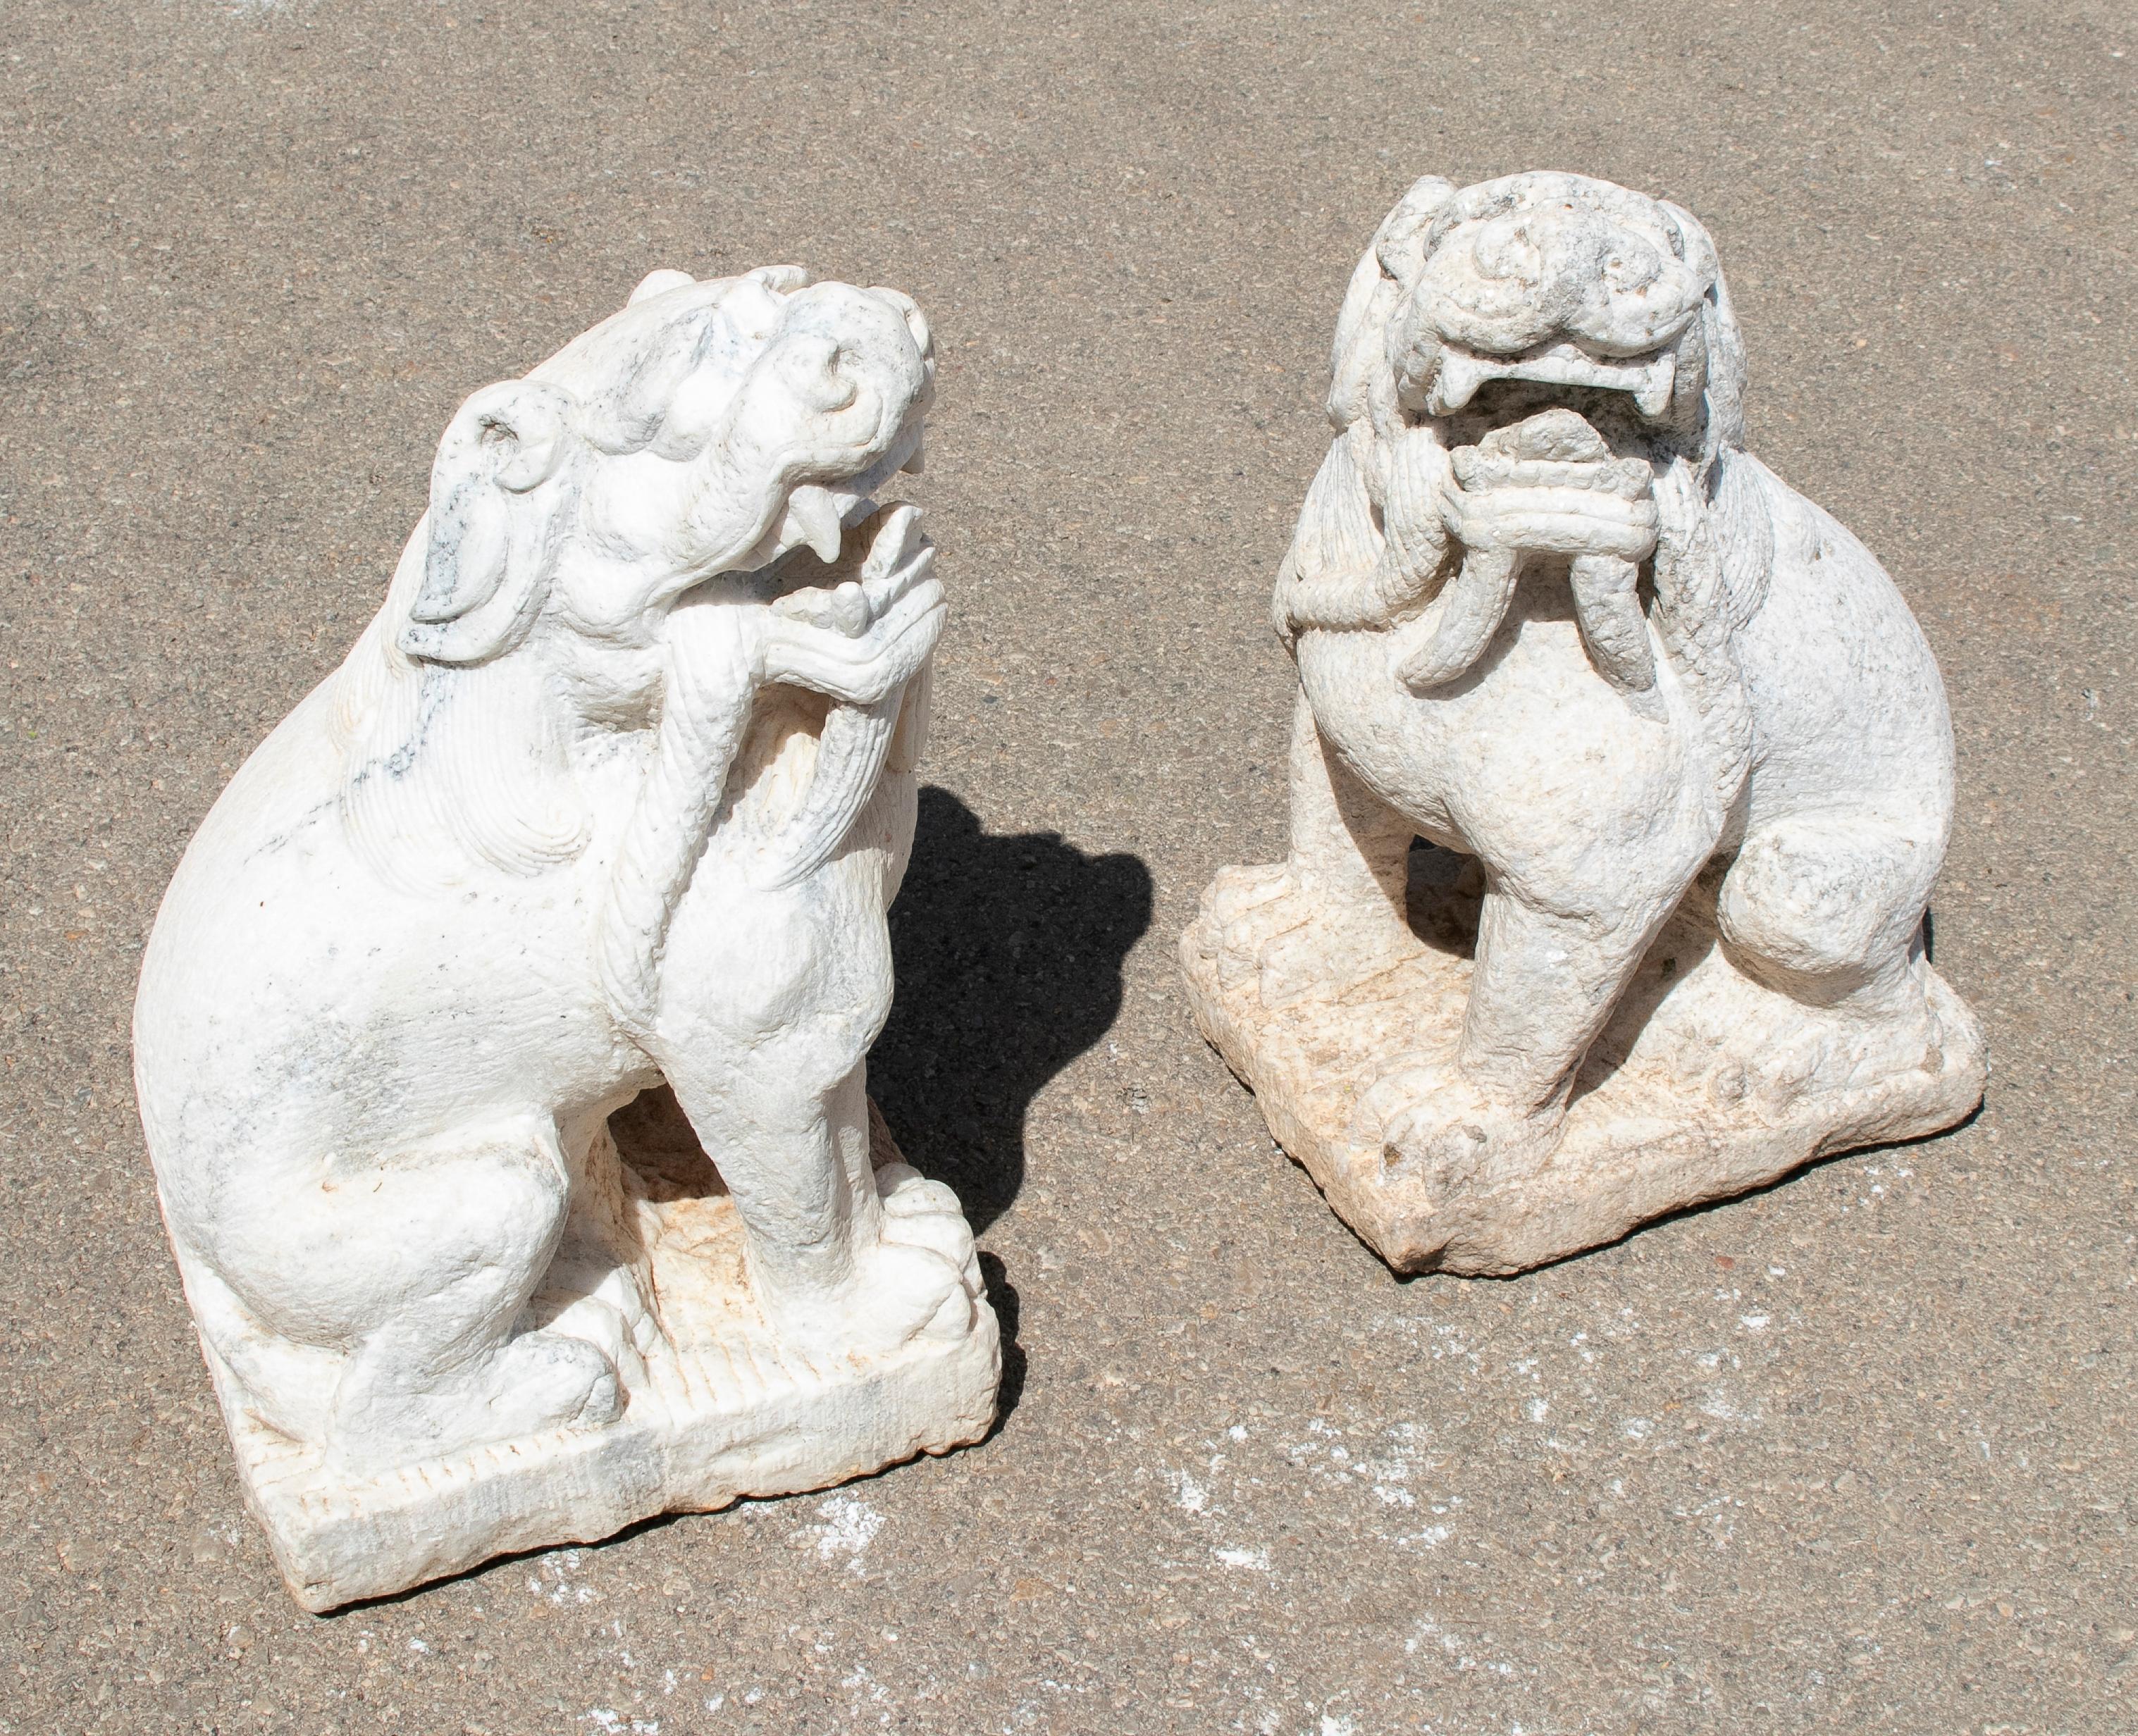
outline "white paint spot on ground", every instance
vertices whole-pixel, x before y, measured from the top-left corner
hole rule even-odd
[[[530,1592],[558,1608],[570,1604],[583,1604],[597,1600],[600,1594],[591,1586],[571,1584],[569,1577],[579,1564],[582,1552],[575,1549],[554,1552],[541,1561],[539,1577],[530,1576],[527,1582]]]
[[[844,1555],[850,1570],[858,1573],[864,1570],[864,1553],[885,1523],[884,1516],[855,1496],[842,1495],[827,1499],[819,1509],[823,1523],[815,1529],[814,1544],[820,1558],[829,1563]]]
[[[1251,1548],[1222,1548],[1213,1550],[1213,1557],[1223,1565],[1235,1569],[1263,1572],[1269,1572],[1270,1562],[1267,1550]]]
[[[850,1673],[842,1680],[842,1685],[875,1702],[884,1702],[889,1699],[888,1690],[875,1678],[864,1665],[857,1664]]]
[[[608,1709],[597,1708],[583,1714],[581,1721],[591,1724],[604,1736],[658,1736],[660,1727],[658,1720],[642,1720],[635,1718],[627,1719]]]
[[[1199,1514],[1205,1513],[1208,1508],[1208,1491],[1206,1486],[1187,1472],[1172,1473],[1179,1503],[1183,1509],[1190,1514]]]
[[[1703,1414],[1721,1421],[1757,1424],[1761,1419],[1756,1408],[1746,1409],[1736,1406],[1721,1388],[1713,1389],[1698,1408]]]

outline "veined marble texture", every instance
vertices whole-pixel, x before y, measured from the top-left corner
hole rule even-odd
[[[599,1538],[650,1514],[811,1488],[979,1439],[994,1417],[999,1342],[959,1202],[904,1163],[866,1097],[863,1060],[889,1009],[893,978],[885,915],[910,850],[930,656],[945,608],[915,509],[873,499],[901,469],[917,469],[935,373],[928,326],[909,298],[779,267],[715,281],[657,271],[619,311],[524,377],[478,391],[454,417],[383,607],[347,658],[248,758],[199,828],[165,897],[144,960],[134,1020],[137,1091],[166,1222],[251,1504],[296,1598],[314,1610],[393,1592],[505,1551]]]
[[[1987,1066],[1978,1022],[1931,965],[1926,912],[1952,819],[1955,749],[1938,669],[1902,597],[1862,544],[1743,449],[1744,348],[1711,237],[1683,209],[1602,181],[1541,172],[1467,188],[1422,179],[1387,217],[1353,275],[1334,341],[1330,445],[1276,580],[1274,623],[1297,664],[1288,860],[1218,874],[1181,949],[1200,1027],[1258,1097],[1273,1134],[1359,1234],[1398,1270],[1511,1274],[1608,1241],[1660,1214],[1756,1187],[1822,1153],[1943,1129],[1979,1102]]]

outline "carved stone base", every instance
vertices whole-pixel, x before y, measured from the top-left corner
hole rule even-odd
[[[297,1602],[315,1612],[404,1590],[508,1553],[600,1539],[655,1514],[721,1509],[740,1499],[818,1490],[926,1452],[940,1454],[979,1440],[993,1424],[999,1376],[999,1330],[989,1305],[978,1299],[971,1331],[956,1341],[919,1340],[885,1358],[811,1366],[776,1344],[749,1295],[736,1212],[696,1148],[659,1149],[659,1110],[635,1130],[617,1118],[629,1163],[604,1136],[588,1160],[593,1222],[576,1214],[557,1269],[576,1275],[535,1300],[532,1313],[544,1320],[583,1296],[586,1277],[622,1229],[641,1265],[638,1288],[651,1306],[634,1330],[643,1358],[627,1358],[627,1410],[609,1426],[505,1441],[354,1483],[328,1470],[317,1453],[266,1427],[245,1405],[230,1372],[208,1354],[249,1507],[266,1530],[276,1562]],[[871,1103],[871,1155],[878,1168],[902,1160]],[[632,1133],[650,1134],[652,1149],[632,1149]]]
[[[1273,1137],[1311,1176],[1340,1216],[1397,1271],[1507,1275],[1615,1240],[1655,1217],[1758,1187],[1822,1155],[1933,1134],[1966,1117],[1980,1100],[1986,1072],[1983,1041],[1974,1017],[1932,968],[1919,962],[1920,1015],[1873,1023],[1800,1006],[1740,974],[1716,941],[1711,886],[1696,887],[1654,945],[1581,1070],[1556,1150],[1526,1173],[1455,1175],[1390,1160],[1382,1119],[1359,1106],[1370,1087],[1406,1061],[1452,1061],[1467,1002],[1476,914],[1444,851],[1413,852],[1409,913],[1418,953],[1370,978],[1265,1006],[1260,961],[1228,938],[1210,909],[1254,870],[1224,870],[1181,943],[1182,963],[1199,1028],[1256,1097]]]

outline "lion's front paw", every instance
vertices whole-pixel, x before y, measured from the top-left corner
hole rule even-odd
[[[876,1185],[881,1205],[881,1233],[873,1243],[857,1251],[847,1281],[821,1292],[789,1297],[769,1312],[783,1342],[813,1361],[886,1354],[918,1339],[954,1343],[973,1330],[984,1286],[971,1232],[952,1190],[899,1162],[877,1171]]]
[[[936,1254],[959,1272],[969,1292],[977,1296],[983,1287],[974,1236],[954,1192],[945,1183],[926,1179],[910,1165],[894,1162],[877,1171],[876,1179],[885,1219],[884,1240],[922,1248]]]
[[[908,1164],[891,1163],[877,1172],[876,1180],[884,1217],[881,1239],[861,1261],[862,1282],[851,1324],[852,1348],[866,1353],[889,1351],[916,1339],[954,1341],[970,1333],[975,1320],[975,1304],[984,1289],[973,1236],[954,1192],[945,1184],[926,1179]]]
[[[1422,1187],[1434,1200],[1492,1187],[1532,1173],[1546,1163],[1558,1142],[1564,1116],[1555,1109],[1530,1114],[1476,1084],[1450,1063],[1413,1059],[1384,1073],[1359,1100],[1359,1124],[1363,1135],[1377,1143],[1385,1182]]]

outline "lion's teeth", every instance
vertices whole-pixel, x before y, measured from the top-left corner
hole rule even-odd
[[[1675,353],[1666,352],[1646,370],[1643,380],[1634,390],[1635,403],[1643,416],[1652,419],[1661,417],[1669,407],[1675,386]]]
[[[917,531],[920,516],[918,509],[907,503],[900,503],[886,510],[863,565],[862,577],[876,580],[892,572],[909,558],[920,540]]]
[[[1488,378],[1503,370],[1479,358],[1448,349],[1443,350],[1428,399],[1428,412],[1442,416],[1460,409],[1469,402],[1481,384]]]
[[[813,485],[802,485],[791,492],[779,542],[785,547],[808,546],[827,565],[836,561],[840,551],[842,535],[841,513],[837,501],[826,490]]]

